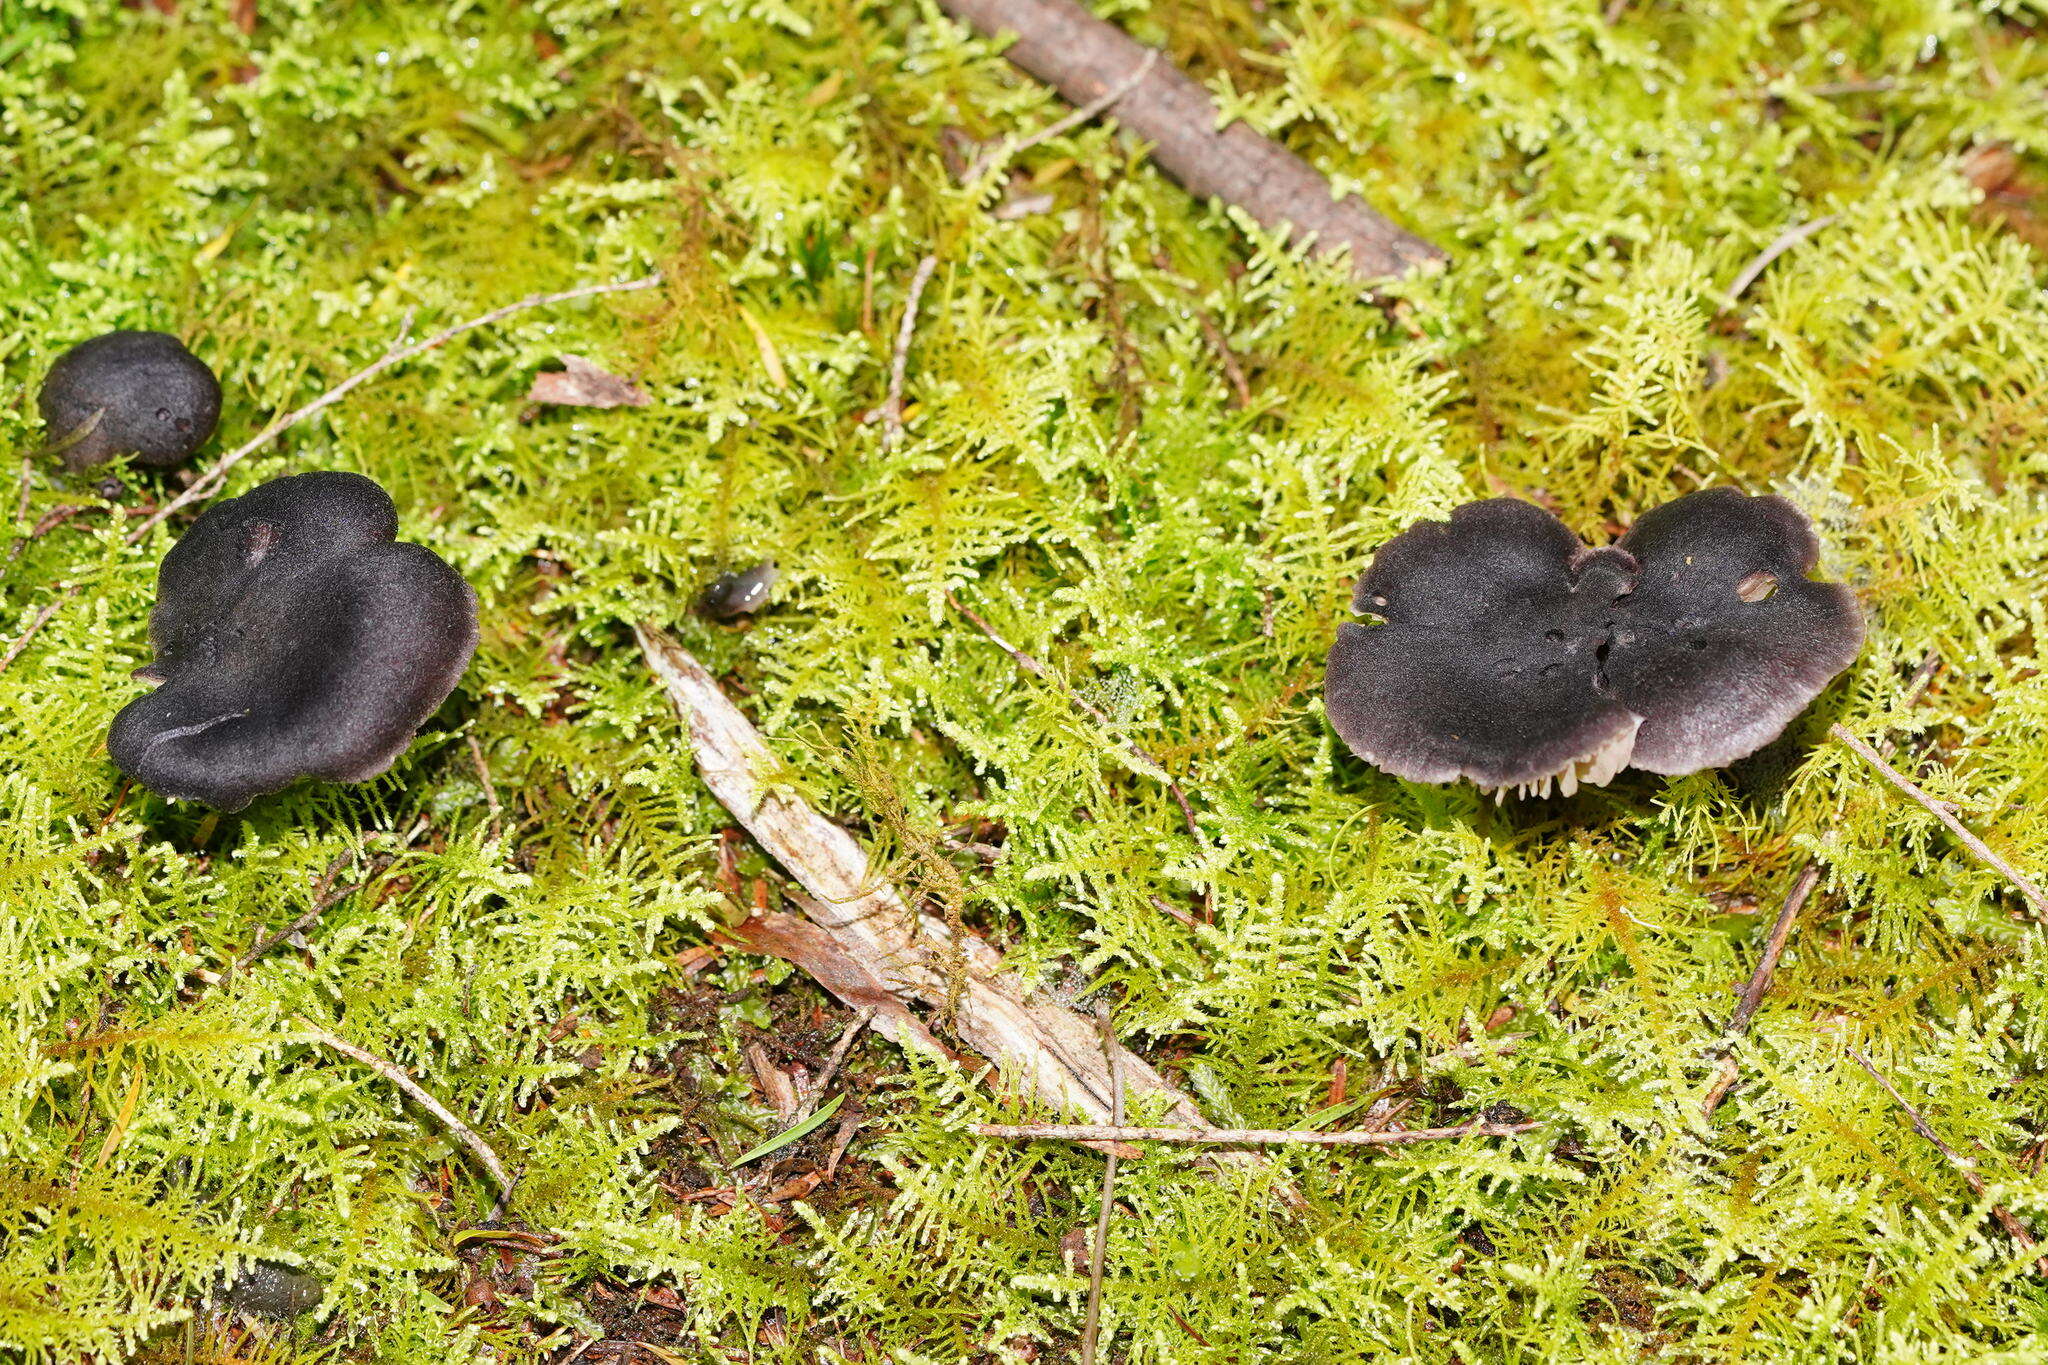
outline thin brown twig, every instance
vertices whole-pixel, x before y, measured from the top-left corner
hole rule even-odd
[[[908,290],[892,356],[887,394],[881,413],[884,429],[884,445],[891,448],[901,441],[903,434],[902,410],[908,351],[913,337],[921,297],[936,267],[937,256],[928,254],[919,261]]]
[[[1155,1141],[1199,1145],[1272,1145],[1373,1146],[1400,1145],[1472,1136],[1501,1137],[1516,1135],[1542,1126],[1537,1123],[1500,1124],[1475,1122],[1456,1127],[1381,1131],[1371,1130],[1325,1131],[1277,1129],[1202,1129],[1168,1126],[1063,1124],[972,1124],[965,1131],[973,1136],[1030,1140],[1054,1140],[1086,1143]]]
[[[128,544],[136,544],[171,514],[210,494],[233,467],[285,431],[339,401],[357,387],[394,366],[440,346],[459,335],[528,309],[590,297],[655,288],[663,278],[658,272],[637,279],[582,286],[564,291],[531,295],[440,331],[408,346],[402,341],[410,326],[410,313],[399,339],[382,356],[307,403],[273,420],[245,443],[221,457],[174,498],[163,504],[128,537]]]
[[[1736,277],[1724,296],[1723,307],[1732,306],[1775,260],[1793,247],[1835,223],[1838,215],[1828,214],[1802,223],[1784,231],[1753,258]]]
[[[0,673],[4,673],[21,654],[33,638],[48,622],[63,604],[79,592],[79,585],[73,584],[68,586],[39,611],[20,635],[0,657]]]
[[[1086,713],[1106,729],[1115,732],[1116,723],[1108,714],[1068,687],[1033,656],[1008,641],[983,617],[963,604],[953,592],[947,590],[945,597],[950,605],[1030,674],[1059,688],[1070,703]],[[1182,789],[1160,760],[1132,741],[1125,741],[1124,749],[1161,773],[1164,784],[1180,808],[1190,834],[1199,844],[1201,840],[1199,826],[1191,804]]]
[[[1962,1176],[1973,1192],[1980,1198],[1986,1197],[1986,1184],[1974,1167],[1974,1163],[1953,1148],[1938,1135],[1917,1108],[1907,1100],[1861,1050],[1851,1046],[1847,1050],[1849,1056],[1872,1077],[1905,1114],[1914,1130],[1944,1155]],[[2037,1241],[2028,1228],[2004,1205],[1993,1203],[1990,1211],[2010,1237],[2024,1249],[2032,1251]],[[2048,1277],[2048,1255],[2036,1259],[2037,1272]]]
[[[1194,315],[1206,338],[1217,355],[1233,392],[1235,407],[1241,409],[1250,407],[1252,396],[1247,376],[1218,324],[1211,319],[1206,311],[1197,304],[1194,309]]]
[[[27,532],[16,537],[9,550],[4,563],[0,563],[0,577],[10,572],[30,545],[72,518],[84,512],[104,509],[82,504],[61,504],[43,515]],[[24,506],[23,517],[27,513]]]
[[[284,928],[260,939],[236,962],[236,970],[245,971],[278,944],[307,929],[330,907],[368,884],[363,882],[336,890],[331,889],[341,872],[354,861],[355,854],[349,850],[332,859],[315,884],[309,909]]]
[[[1742,992],[1726,1031],[1730,1036],[1744,1033],[1770,988],[1791,931],[1821,875],[1820,860],[1810,857],[1798,874],[1769,933],[1757,965]],[[1721,1074],[1703,1102],[1703,1117],[1710,1117],[1736,1085],[1739,1072],[1731,1052],[1723,1051]],[[1929,651],[1909,681],[1903,703],[1909,707],[1917,702],[1931,683],[1941,664],[1939,652]],[[1888,739],[1884,747],[1887,755],[1896,748],[1895,741]]]
[[[479,740],[473,732],[468,735],[468,746],[479,775],[488,810],[488,827],[490,835],[494,840],[500,837],[500,828],[502,808],[496,792],[491,772]]]
[[[1080,1344],[1081,1365],[1094,1365],[1099,1337],[1101,1304],[1106,1264],[1106,1246],[1120,1161],[1116,1148],[1107,1149],[1094,1241],[1091,1251],[1089,1285]],[[1105,1004],[1097,1013],[1111,1089],[1111,1126],[1122,1126],[1125,1118],[1123,1091],[1116,1070],[1116,1044],[1109,1010]]]
[[[303,1016],[296,1020],[311,1039],[379,1073],[439,1120],[480,1162],[507,1198],[513,1187],[513,1180],[492,1148],[466,1123],[426,1090],[404,1069],[334,1035]]]
[[[1837,722],[1830,726],[1829,734],[1859,755],[1896,788],[1936,817],[1980,861],[2001,874],[2019,890],[2040,920],[2048,923],[2048,895],[1963,825],[1955,813],[1956,808],[1931,796],[1890,765],[1883,754]]]
[[[1738,1033],[1746,1029],[1768,991],[1793,926],[1819,880],[1822,870],[1818,860],[1809,860],[1798,875],[1780,910],[1767,939],[1758,966],[1746,985],[1728,1026],[1729,1031]]]
[[[1013,142],[1006,138],[997,139],[986,146],[964,173],[962,180],[970,182],[977,179],[1001,161],[1058,136],[1098,116],[1136,87],[1149,73],[1160,54],[1157,49],[1147,48],[1133,70],[1097,97],[1072,110],[1066,115],[1036,132]]]
[[[874,1018],[877,1011],[873,1005],[861,1011],[844,1029],[818,1078],[810,1088],[812,1103],[805,1107],[806,1115],[815,1110],[817,1100],[821,1098],[849,1054],[856,1040]]]

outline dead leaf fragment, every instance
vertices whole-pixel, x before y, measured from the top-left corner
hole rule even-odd
[[[559,371],[544,371],[535,375],[527,399],[534,403],[607,409],[625,406],[642,408],[653,401],[646,392],[631,382],[608,372],[583,357],[565,354],[562,359],[566,369]]]

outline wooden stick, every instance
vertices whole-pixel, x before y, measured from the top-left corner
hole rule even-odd
[[[79,592],[79,585],[73,584],[68,586],[41,609],[31,620],[20,636],[14,640],[0,659],[0,673],[4,673],[21,654],[33,638],[48,622],[63,604]]]
[[[941,8],[986,36],[1017,35],[1004,54],[1015,66],[1050,84],[1073,105],[1088,106],[1128,81],[1131,87],[1103,107],[1128,130],[1152,145],[1152,157],[1161,168],[1200,198],[1214,197],[1241,208],[1261,224],[1294,239],[1312,237],[1319,253],[1348,249],[1351,269],[1363,279],[1380,279],[1442,264],[1443,251],[1385,219],[1356,197],[1336,198],[1328,180],[1296,155],[1239,121],[1219,128],[1219,111],[1204,88],[1166,60],[1143,67],[1151,50],[1072,0],[940,0]]]
[[[969,930],[956,934],[937,916],[913,911],[873,868],[854,838],[782,785],[770,785],[779,763],[760,735],[695,658],[650,626],[636,628],[645,660],[687,722],[691,746],[704,782],[741,824],[811,894],[785,893],[821,932],[806,948],[834,978],[820,982],[855,1006],[879,1005],[875,1027],[911,1047],[944,1051],[907,1007],[912,1000],[936,1008],[952,1005],[953,1026],[962,1040],[993,1062],[1013,1091],[1034,1103],[1076,1111],[1100,1123],[1114,1117],[1117,1092],[1126,1090],[1160,1105],[1170,1120],[1196,1132],[1210,1127],[1194,1103],[1139,1056],[1118,1047],[1113,1077],[1087,1019],[1055,1003],[1025,1000],[1025,991],[998,951]],[[1247,1167],[1246,1154],[1223,1154],[1223,1164]],[[949,976],[949,960],[963,968]]]
[[[876,1009],[870,1006],[859,1013],[844,1029],[818,1078],[810,1088],[814,1103],[806,1107],[806,1114],[816,1107],[815,1101],[821,1098],[849,1054],[854,1043],[874,1017]]]
[[[1131,1142],[1154,1141],[1196,1145],[1272,1145],[1373,1146],[1401,1145],[1471,1136],[1488,1137],[1512,1136],[1542,1126],[1536,1123],[1500,1124],[1476,1122],[1456,1127],[1402,1130],[1357,1130],[1333,1131],[1272,1129],[1234,1129],[1108,1124],[972,1124],[965,1129],[970,1135],[995,1138],[1081,1142]]]
[[[1986,1185],[1970,1160],[1958,1152],[1935,1133],[1922,1114],[1908,1102],[1862,1051],[1852,1046],[1847,1049],[1848,1055],[1873,1078],[1906,1115],[1915,1131],[1942,1153],[1958,1171],[1978,1198],[1986,1197]],[[2002,1204],[1993,1204],[1990,1211],[2010,1237],[2024,1249],[2032,1251],[2037,1241],[2028,1229]],[[2048,1255],[2036,1260],[2036,1272],[2048,1277]]]
[[[161,506],[128,537],[128,544],[139,543],[157,525],[178,510],[212,493],[233,467],[290,428],[339,401],[357,387],[394,366],[440,346],[459,335],[528,309],[595,296],[648,289],[658,286],[662,278],[658,273],[631,280],[583,286],[563,291],[531,295],[445,329],[408,346],[402,340],[410,325],[410,315],[398,341],[379,358],[304,405],[275,419],[245,443],[221,457],[181,493]]]
[[[479,740],[472,730],[467,738],[470,752],[479,776],[488,811],[488,831],[492,839],[500,837],[501,804],[496,793],[491,771]]]
[[[1757,965],[1744,988],[1726,1031],[1732,1036],[1744,1033],[1768,992],[1791,931],[1818,882],[1821,870],[1818,858],[1809,858],[1799,873],[1774,922]],[[1739,1078],[1739,1070],[1731,1051],[1723,1050],[1720,1076],[1703,1101],[1703,1117],[1710,1117],[1733,1089]],[[1906,689],[1905,705],[1914,705],[1929,687],[1941,663],[1938,652],[1929,652],[1917,668]],[[1896,748],[1894,740],[1886,740],[1887,753]]]
[[[1106,1154],[1090,1268],[1089,1285],[1080,1344],[1081,1365],[1095,1365],[1100,1325],[1100,1311],[1106,1265],[1106,1245],[1114,1204],[1114,1193],[1121,1158],[1113,1146]],[[1116,1083],[1115,1056],[1117,1049],[1109,1012],[1105,1005],[1098,1016],[1101,1032],[1104,1057],[1112,1080],[1112,1127],[1124,1126],[1123,1091]]]
[[[354,859],[353,852],[344,852],[333,859],[314,885],[310,908],[285,927],[258,940],[235,964],[236,970],[245,971],[278,944],[310,927],[328,908],[366,885],[367,881],[337,890],[331,889],[339,875]]]
[[[1733,305],[1776,259],[1795,246],[1835,223],[1838,216],[1830,214],[1807,221],[1783,232],[1752,259],[1737,276],[1726,292],[1723,302],[1724,307]]]
[[[1011,158],[1032,147],[1068,131],[1096,117],[1130,92],[1149,72],[1161,53],[1148,47],[1136,67],[1124,78],[1096,97],[1036,132],[1018,140],[999,138],[983,149],[962,177],[971,183],[1003,160]]]
[[[1819,880],[1822,868],[1817,860],[1809,860],[1798,875],[1781,908],[1768,937],[1758,965],[1744,989],[1728,1026],[1729,1031],[1739,1033],[1746,1029],[1768,991],[1793,926]]]
[[[1829,733],[1875,768],[1886,780],[1933,815],[1953,833],[1962,844],[1982,862],[2000,873],[2018,889],[2032,908],[2037,919],[2048,922],[2048,898],[2041,889],[1965,827],[1956,816],[1954,807],[1932,797],[1891,766],[1877,750],[1840,724],[1831,724]]]
[[[1086,713],[1105,729],[1115,731],[1116,723],[1109,715],[1068,687],[1034,656],[1009,642],[984,618],[961,602],[949,589],[944,595],[949,604],[1028,673],[1059,688],[1070,703]],[[1164,784],[1180,808],[1187,829],[1197,843],[1201,843],[1201,835],[1194,811],[1183,790],[1159,760],[1134,742],[1126,741],[1124,747],[1126,751],[1160,772]]]
[[[296,1021],[313,1040],[381,1074],[432,1114],[473,1153],[498,1185],[504,1196],[509,1197],[514,1182],[494,1151],[478,1134],[417,1082],[402,1068],[332,1034],[300,1015]]]
[[[908,290],[892,356],[887,395],[881,413],[884,426],[883,445],[893,447],[901,441],[903,434],[902,411],[908,352],[913,336],[921,297],[937,264],[936,255],[926,255],[918,263]]]

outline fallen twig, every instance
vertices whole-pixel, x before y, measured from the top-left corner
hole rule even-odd
[[[1758,966],[1745,986],[1728,1026],[1730,1032],[1741,1032],[1747,1027],[1769,989],[1792,927],[1819,880],[1821,869],[1818,860],[1809,860],[1795,879],[1767,938]]]
[[[488,831],[492,839],[499,839],[502,808],[494,786],[493,778],[480,742],[473,731],[468,735],[468,746],[479,776],[488,811]]]
[[[945,1049],[908,1008],[912,1000],[937,1008],[953,1005],[952,1020],[961,1040],[994,1062],[1013,1091],[1038,1103],[1076,1111],[1101,1122],[1112,1118],[1120,1089],[1153,1099],[1188,1132],[1209,1127],[1194,1104],[1141,1058],[1119,1047],[1113,1078],[1086,1018],[1050,1002],[1029,1002],[998,951],[970,931],[955,932],[936,916],[914,912],[874,870],[853,837],[788,790],[768,783],[778,764],[762,738],[698,661],[671,640],[644,625],[636,631],[645,659],[685,719],[701,776],[714,795],[809,893],[785,892],[814,925],[797,931],[789,916],[756,915],[734,933],[743,938],[767,925],[782,933],[791,956],[831,992],[854,1007],[876,1006],[875,1028],[902,1044],[945,1055]],[[965,967],[951,982],[945,967],[950,959]]]
[[[1731,306],[1762,274],[1779,256],[1837,221],[1837,215],[1829,214],[1813,219],[1784,231],[1752,259],[1734,279],[1724,297],[1723,306]]]
[[[1024,1125],[972,1124],[965,1129],[970,1135],[994,1138],[1067,1141],[1084,1143],[1157,1141],[1184,1144],[1221,1146],[1246,1145],[1384,1146],[1468,1137],[1508,1137],[1542,1126],[1536,1122],[1502,1124],[1477,1122],[1455,1127],[1401,1130],[1358,1130],[1330,1131],[1275,1129],[1234,1129],[1100,1124],[1028,1124]]]
[[[953,592],[947,591],[944,597],[951,606],[1031,675],[1058,687],[1069,702],[1112,732],[1117,728],[1116,722],[1105,712],[1068,687],[1035,657],[1008,641],[983,617],[963,604]],[[1179,807],[1190,834],[1199,845],[1201,836],[1194,811],[1183,790],[1159,760],[1134,742],[1124,741],[1125,750],[1159,772],[1165,786]]]
[[[903,434],[902,410],[908,351],[913,337],[921,297],[937,264],[936,256],[926,254],[917,265],[908,290],[892,355],[887,396],[880,412],[884,427],[884,445],[892,447],[901,441]]]
[[[1126,76],[1094,98],[1038,131],[1014,142],[1006,138],[997,139],[986,146],[966,170],[962,178],[970,182],[980,177],[1003,159],[1011,157],[1095,118],[1132,90],[1150,71],[1161,54],[1155,49],[1148,48],[1134,69]]]
[[[1091,1251],[1089,1285],[1080,1344],[1081,1365],[1094,1365],[1099,1337],[1101,1302],[1106,1264],[1106,1245],[1114,1204],[1114,1193],[1121,1158],[1113,1145],[1106,1153],[1094,1242]],[[1121,1085],[1116,1084],[1115,1056],[1117,1049],[1108,1009],[1104,1005],[1098,1017],[1102,1039],[1104,1060],[1112,1081],[1112,1127],[1124,1126],[1124,1110]]]
[[[1129,89],[1101,106],[1133,134],[1151,144],[1153,160],[1197,197],[1215,197],[1240,208],[1264,226],[1296,239],[1312,238],[1317,251],[1348,249],[1351,269],[1362,278],[1379,279],[1442,263],[1442,250],[1380,216],[1356,196],[1336,197],[1329,181],[1300,158],[1239,120],[1220,127],[1218,109],[1202,86],[1167,61],[1150,61],[1152,51],[1072,0],[940,0],[943,10],[988,36],[1017,35],[1003,53],[1014,65],[1055,87],[1070,102],[1086,108],[1129,81]]]
[[[68,586],[41,609],[31,620],[20,636],[16,638],[0,658],[0,673],[4,673],[21,654],[33,638],[48,622],[63,604],[78,593],[79,585],[73,584]]]
[[[2048,898],[2041,889],[1965,827],[1956,816],[1954,807],[1932,797],[1889,764],[1884,755],[1840,724],[1831,724],[1829,733],[1875,768],[1888,782],[1931,813],[1954,834],[1961,843],[1983,863],[2000,873],[2018,889],[2032,908],[2037,918],[2048,923]]]
[[[436,1117],[445,1126],[472,1152],[498,1185],[503,1195],[508,1199],[514,1182],[493,1149],[470,1127],[417,1082],[402,1068],[332,1034],[300,1015],[297,1021],[311,1039],[378,1072]]]
[[[1809,858],[1795,879],[1770,930],[1757,965],[1744,988],[1725,1032],[1731,1036],[1744,1033],[1770,988],[1791,931],[1818,882],[1822,870],[1818,858]],[[1740,1075],[1732,1051],[1722,1050],[1720,1075],[1703,1102],[1702,1117],[1710,1117],[1733,1089]],[[1929,686],[1941,663],[1938,653],[1929,652],[1909,682],[1904,705],[1914,705]],[[1894,741],[1886,740],[1885,752],[1895,749]]]
[[[163,504],[128,537],[128,544],[138,543],[156,526],[173,513],[213,492],[232,468],[285,431],[339,401],[352,390],[391,367],[436,348],[459,335],[528,309],[595,296],[648,289],[659,285],[662,277],[657,273],[631,280],[583,286],[563,291],[531,295],[444,329],[408,346],[402,343],[410,327],[410,313],[397,341],[382,356],[302,406],[276,418],[245,443],[226,454],[196,478],[183,492]]]
[[[1862,1051],[1852,1046],[1847,1049],[1848,1055],[1870,1075],[1907,1116],[1913,1128],[1948,1159],[1979,1199],[1986,1197],[1986,1185],[1970,1160],[1958,1152],[1935,1133],[1922,1114],[1908,1102]],[[2033,1250],[2037,1240],[2012,1212],[2001,1204],[1993,1204],[1990,1211],[2010,1237],[2024,1249]],[[2036,1260],[2037,1272],[2048,1277],[2048,1255]]]
[[[245,971],[278,944],[310,927],[328,908],[364,886],[366,882],[334,890],[333,885],[339,875],[354,859],[353,852],[346,852],[334,858],[315,883],[309,909],[283,928],[258,940],[236,963],[236,970]]]
[[[874,1018],[876,1007],[870,1006],[863,1009],[844,1029],[819,1076],[811,1087],[812,1108],[828,1087],[838,1072],[859,1036]]]

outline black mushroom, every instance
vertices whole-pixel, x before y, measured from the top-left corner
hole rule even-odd
[[[1819,546],[1806,516],[1783,498],[1717,488],[1688,495],[1645,513],[1615,545],[1589,549],[1555,517],[1532,504],[1504,497],[1465,504],[1446,521],[1417,524],[1381,547],[1355,589],[1353,607],[1380,623],[1343,625],[1328,660],[1325,703],[1332,725],[1355,753],[1393,775],[1419,783],[1468,779],[1485,789],[1540,794],[1606,782],[1627,766],[1671,776],[1729,764],[1770,742],[1857,656],[1864,638],[1861,612],[1846,586],[1810,580]]]
[[[154,331],[113,331],[76,345],[54,362],[38,393],[38,405],[46,430],[45,449],[59,455],[66,467],[75,473],[122,454],[132,454],[140,464],[164,469],[188,460],[213,433],[221,411],[221,389],[212,371],[174,336]]]
[[[731,620],[755,612],[766,603],[780,572],[771,558],[745,570],[724,572],[700,595],[697,605],[702,614],[715,620]]]
[[[302,777],[353,782],[386,771],[451,691],[470,661],[478,639],[476,596],[456,572],[422,545],[396,542],[397,515],[390,496],[368,477],[322,471],[282,478],[209,508],[164,557],[150,628],[155,661],[136,676],[161,685],[117,714],[107,744],[119,769],[161,795],[233,811]]]

